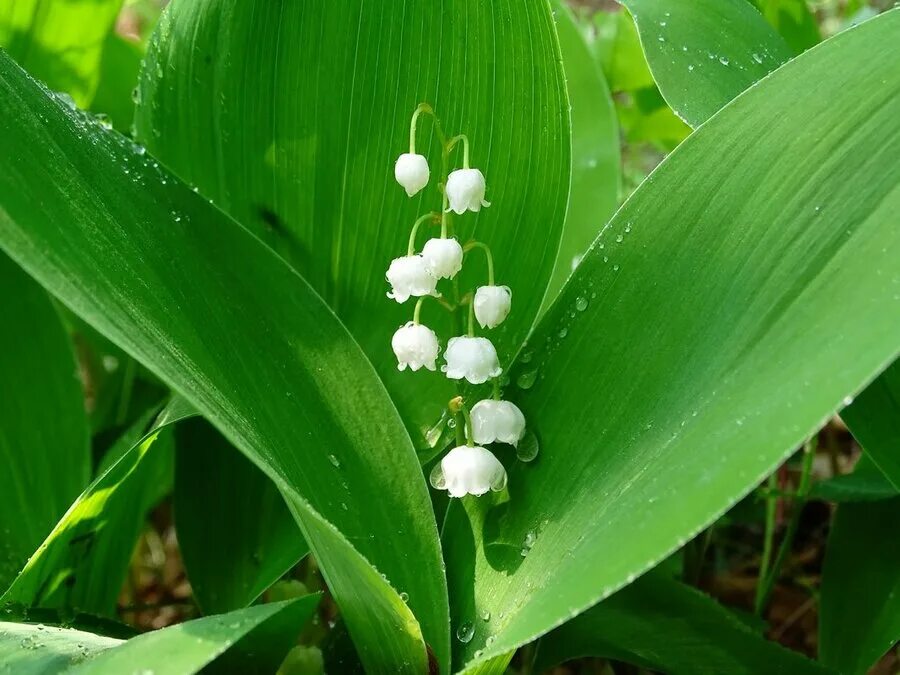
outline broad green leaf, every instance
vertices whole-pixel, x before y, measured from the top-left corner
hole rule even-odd
[[[649,574],[541,639],[534,672],[541,672],[567,660],[589,656],[605,657],[634,664],[646,669],[677,675],[760,675],[820,675],[830,672],[818,664],[765,639],[717,602],[695,589],[657,574]]]
[[[837,503],[880,500],[900,496],[900,491],[876,465],[868,456],[863,455],[859,460],[851,473],[839,476],[814,484],[810,493],[811,497],[833,501]]]
[[[427,117],[420,122],[417,150],[429,156],[432,183],[412,200],[392,178],[396,156],[409,150],[409,116],[422,100],[433,104],[447,134],[466,133],[471,141],[471,161],[486,174],[489,208],[450,219],[461,242],[475,235],[494,250],[498,284],[511,287],[515,301],[510,318],[491,335],[505,367],[534,322],[550,277],[565,216],[570,167],[569,113],[557,41],[548,0],[469,0],[390,2],[314,0],[219,0],[215,2],[176,2],[169,6],[151,43],[143,71],[136,124],[139,137],[159,159],[286,258],[311,284],[340,317],[378,370],[419,448],[433,441],[428,433],[458,389],[439,372],[399,372],[389,343],[394,330],[412,318],[413,301],[401,306],[386,298],[385,272],[391,260],[405,254],[410,228],[419,214],[440,210],[440,148]],[[435,303],[424,308],[423,321],[445,339],[459,332],[466,308],[457,309],[455,321]],[[486,269],[479,250],[458,278],[460,294],[486,283]],[[438,230],[420,234],[419,247]],[[444,291],[454,300],[451,283]]]
[[[221,613],[250,605],[257,597],[299,561],[309,550],[283,498],[271,480],[256,467],[205,421],[200,419],[184,423],[176,430],[177,452],[174,506],[179,545],[195,600],[205,614]]]
[[[4,591],[33,552],[89,480],[91,467],[87,421],[78,371],[71,344],[59,316],[46,293],[13,262],[0,253],[0,314],[3,318],[3,328],[0,332],[0,482],[0,591]]]
[[[81,106],[89,105],[97,86],[100,61],[106,36],[111,31],[124,0],[11,0],[0,6],[0,44],[23,67],[53,90],[66,92]]]
[[[900,491],[900,361],[896,361],[888,368],[853,401],[854,402],[841,412],[842,417],[870,459],[881,471],[896,489]]]
[[[124,673],[152,673],[156,675],[193,675],[213,663],[213,672],[275,672],[265,666],[274,656],[276,668],[295,641],[303,625],[312,615],[320,599],[319,595],[309,595],[296,600],[258,605],[226,614],[197,619],[140,635],[102,652],[88,661],[66,671],[66,675],[120,675]],[[260,670],[245,669],[251,663]]]
[[[619,137],[615,109],[603,74],[589,50],[571,12],[562,0],[554,0],[554,6],[557,28],[566,76],[566,84],[572,108],[572,182],[563,234],[553,273],[544,302],[544,309],[550,304],[584,253],[617,206],[620,183],[620,164]]]
[[[596,12],[594,19],[597,35],[592,45],[596,57],[602,68],[610,89],[615,92],[630,92],[654,86],[654,80],[644,57],[636,27],[630,15],[622,10],[612,12]]]
[[[673,3],[660,0],[622,0],[635,19],[645,54],[654,78],[666,100],[679,116],[695,128],[750,85],[790,59],[794,54],[784,41],[746,0],[695,0],[691,2]]]
[[[895,320],[900,269],[900,234],[894,215],[900,207],[900,115],[900,42],[892,39],[900,28],[900,12],[892,11],[839,35],[795,59],[733,101],[682,144],[631,197],[599,237],[529,341],[529,347],[510,375],[519,388],[511,393],[540,441],[541,455],[532,463],[508,462],[508,496],[466,504],[473,532],[461,517],[445,526],[453,631],[462,622],[475,621],[475,638],[457,646],[457,662],[467,662],[479,649],[485,659],[525,643],[598,602],[677,549],[749,491],[899,352],[900,324]]]
[[[291,506],[371,672],[422,671],[427,657],[422,632],[441,664],[446,664],[449,648],[445,583],[436,529],[424,481],[412,444],[373,369],[341,324],[304,280],[251,234],[161,168],[146,152],[52,98],[7,58],[0,56],[0,207],[0,246],[76,313],[150,369],[191,404],[274,481]]]
[[[107,115],[116,129],[125,132],[129,131],[133,122],[139,70],[144,51],[141,45],[111,32],[107,37],[99,69],[99,80],[96,92],[91,103],[91,110],[97,113]]]
[[[18,623],[3,621],[0,626],[0,667],[5,672],[17,675],[56,675],[67,671],[73,666],[95,657],[105,651],[122,644],[122,640],[75,629],[40,624]]]
[[[810,10],[806,0],[750,0],[784,39],[795,53],[800,53],[817,44],[821,39],[818,24],[816,18]]]
[[[76,500],[31,557],[17,578],[0,600],[24,605],[73,609],[96,614],[113,615],[135,544],[149,508],[160,499],[159,484],[171,484],[172,458],[171,437],[161,433],[164,428],[194,413],[176,398],[159,416],[151,429],[145,433],[149,416],[140,419],[108,453],[108,464]]]
[[[819,653],[821,661],[846,675],[864,674],[900,637],[900,539],[895,528],[900,520],[900,497],[892,499],[865,503],[848,503],[840,505],[831,528],[823,568],[820,607]]]

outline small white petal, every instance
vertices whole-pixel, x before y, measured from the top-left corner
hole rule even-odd
[[[423,367],[435,372],[439,349],[438,341],[435,332],[423,325],[409,322],[396,331],[392,339],[392,348],[398,360],[398,369],[402,371],[408,367],[415,372]]]
[[[437,279],[428,271],[423,258],[419,255],[401,257],[393,260],[386,274],[386,278],[393,290],[386,295],[400,303],[404,303],[410,296],[419,297],[429,295],[436,295],[436,287]]]
[[[503,466],[492,453],[483,447],[458,446],[450,451],[441,461],[441,466],[446,489],[451,497],[462,497],[468,494],[479,496],[491,490],[501,491],[506,483],[506,472]]]
[[[400,155],[395,164],[394,172],[397,181],[406,191],[409,197],[412,197],[428,184],[430,176],[430,172],[427,160],[424,156],[417,154],[405,153]]]
[[[471,411],[471,416],[473,432],[473,441],[480,444],[486,444],[494,442],[501,442],[516,446],[525,434],[525,417],[521,411],[516,405],[509,401],[485,399],[475,404]]]
[[[445,355],[446,364],[441,369],[451,379],[465,379],[473,384],[481,384],[502,373],[496,351],[492,343],[487,338],[477,337],[460,336],[449,339]]]
[[[449,209],[458,214],[462,214],[467,210],[478,212],[482,206],[490,206],[489,202],[485,201],[486,184],[484,176],[479,169],[459,169],[450,173],[446,185],[446,191],[449,203]]]
[[[481,326],[493,329],[505,320],[511,309],[511,292],[508,286],[482,286],[477,289],[474,300],[474,310],[475,316]]]
[[[452,278],[462,269],[463,249],[455,238],[433,238],[426,242],[421,254],[425,261],[426,267],[433,276],[439,279],[444,278]]]

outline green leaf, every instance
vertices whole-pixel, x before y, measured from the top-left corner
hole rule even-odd
[[[841,416],[868,456],[887,478],[896,489],[900,491],[900,361],[895,361],[846,408],[841,412]]]
[[[216,661],[212,672],[275,672],[266,668],[274,657],[275,669],[296,639],[302,626],[311,616],[319,602],[320,595],[309,595],[296,600],[259,605],[226,614],[197,619],[140,635],[103,652],[88,661],[66,671],[66,675],[119,675],[123,673],[153,673],[157,675],[193,675]],[[252,664],[253,670],[242,669]]]
[[[8,59],[0,55],[0,157],[0,246],[76,313],[142,363],[185,398],[276,483],[294,513],[371,672],[425,669],[424,634],[440,663],[446,663],[449,646],[445,584],[436,529],[423,476],[408,435],[373,369],[343,327],[306,282],[252,235],[169,174],[147,153],[51,98]],[[400,598],[400,591],[409,595],[409,606]]]
[[[896,537],[896,525],[900,520],[900,497],[892,499],[872,502],[840,505],[832,525],[826,550],[821,589],[819,651],[822,662],[847,675],[865,673],[900,637],[900,537]]]
[[[129,131],[133,123],[135,107],[135,96],[141,62],[144,52],[140,44],[121,37],[114,33],[110,33],[107,38],[99,68],[99,83],[91,105],[91,111],[107,115],[116,129],[125,132]]]
[[[806,0],[749,0],[757,7],[764,17],[786,41],[795,53],[800,53],[817,44],[821,39],[818,24],[816,18],[810,10]]]
[[[149,415],[140,419],[108,453],[108,465],[75,501],[28,561],[23,570],[0,600],[24,605],[73,609],[96,614],[113,615],[135,544],[149,508],[160,499],[160,484],[171,484],[172,450],[170,437],[159,434],[166,427],[194,413],[176,399],[161,413],[151,429],[145,433]],[[158,439],[162,446],[154,447]]]
[[[572,107],[572,135],[573,139],[572,182],[566,219],[553,273],[544,302],[544,309],[554,300],[562,286],[603,225],[616,210],[620,185],[620,162],[619,137],[615,109],[603,74],[589,50],[571,12],[562,0],[554,0],[554,8],[566,77],[566,84]]]
[[[472,164],[485,172],[490,208],[451,219],[461,242],[477,234],[494,252],[498,284],[511,286],[515,300],[511,316],[491,335],[503,365],[507,365],[536,318],[555,260],[565,215],[570,169],[569,113],[558,47],[548,0],[534,2],[453,0],[441,5],[428,0],[406,2],[221,0],[215,2],[173,3],[165,13],[151,43],[143,71],[136,123],[139,136],[153,154],[291,262],[330,305],[366,352],[392,396],[418,448],[431,443],[428,433],[458,389],[439,372],[400,373],[389,345],[393,332],[412,317],[412,302],[402,306],[386,299],[385,274],[391,260],[405,254],[410,227],[419,214],[440,210],[440,148],[427,116],[420,123],[417,150],[429,156],[432,184],[411,200],[391,175],[395,158],[409,149],[409,117],[419,102],[431,102],[448,134],[469,134]],[[443,337],[459,334],[458,324],[436,304],[424,307],[423,321]],[[486,282],[485,268],[479,252],[458,278],[460,294]],[[437,230],[420,234],[419,246]],[[465,308],[459,308],[456,321],[465,320]]]
[[[181,424],[176,432],[178,450],[174,499],[175,516],[179,545],[195,601],[206,614],[221,613],[247,606],[300,560],[309,550],[284,500],[272,481],[237,450],[205,421],[197,419]]]
[[[794,54],[784,41],[746,0],[696,0],[692,2],[674,3],[657,0],[622,0],[635,19],[645,54],[654,78],[666,100],[676,113],[690,125],[696,127],[752,84],[791,58]]]
[[[105,651],[120,645],[124,641],[80,630],[39,624],[17,623],[2,621],[0,625],[0,663],[5,671],[17,675],[54,675],[68,671],[73,666],[90,659]]]
[[[851,473],[839,476],[814,484],[810,493],[811,497],[840,503],[879,500],[900,496],[900,491],[867,455],[862,455]]]
[[[795,59],[733,101],[682,144],[633,195],[599,237],[529,341],[531,353],[510,371],[518,389],[507,393],[521,406],[542,451],[530,464],[508,463],[508,496],[468,504],[472,533],[462,517],[447,523],[444,532],[453,627],[489,612],[468,644],[458,644],[457,660],[464,663],[479,649],[485,659],[528,642],[564,620],[593,605],[677,549],[749,491],[858,390],[898,355],[900,325],[895,319],[900,267],[900,234],[894,215],[900,207],[900,119],[894,105],[900,93],[900,12],[892,11],[839,35]]]
[[[92,100],[99,76],[99,66],[106,36],[111,32],[123,0],[13,0],[0,6],[0,43],[19,64],[52,89],[68,93],[79,106],[86,106]]]
[[[762,637],[729,611],[699,591],[657,574],[649,574],[598,605],[556,629],[541,640],[534,672],[541,672],[570,659],[589,656],[606,657],[674,675],[757,675],[762,672],[771,675],[808,675],[828,673],[827,669]]]
[[[7,257],[0,253],[0,313],[4,318],[4,327],[0,334],[0,443],[0,533],[0,591],[4,591],[31,554],[89,480],[91,467],[88,428],[78,370],[69,338],[55,309],[46,293]]]

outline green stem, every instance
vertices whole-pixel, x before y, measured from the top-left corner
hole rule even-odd
[[[422,223],[426,222],[429,219],[434,219],[438,215],[433,212],[430,212],[416,220],[412,228],[409,238],[407,255],[410,256],[414,255],[415,249],[415,241],[418,230]]]
[[[500,380],[499,376],[492,379],[493,393],[493,398],[498,401],[501,400],[501,395]]]
[[[415,110],[412,116],[410,126],[410,153],[415,155],[415,147],[416,129],[419,115],[423,113],[430,115],[433,119],[436,133],[442,146],[446,146],[447,142],[444,134],[437,117],[434,112],[433,108],[427,103],[420,103]]]
[[[769,476],[767,483],[767,490],[765,516],[765,526],[763,548],[754,603],[754,611],[758,616],[762,610],[764,588],[763,581],[768,576],[774,539],[775,521],[777,506],[777,471]]]
[[[445,145],[442,151],[442,182],[439,184],[442,195],[441,222],[441,238],[447,238],[448,232],[449,208],[449,201],[446,189],[446,183],[448,178],[449,168],[449,151]]]
[[[474,308],[474,298],[469,298],[468,323],[468,337],[474,337],[475,333]]]
[[[781,569],[792,547],[799,526],[800,516],[809,491],[811,480],[811,472],[817,444],[817,436],[813,436],[804,444],[800,478],[797,490],[797,498],[792,505],[791,512],[786,531],[779,548],[770,572],[761,583],[763,587],[757,603],[757,613],[763,613],[775,584],[780,575]]]
[[[127,362],[123,376],[123,380],[115,420],[116,425],[121,425],[125,423],[130,405],[131,396],[132,394],[136,371],[136,360],[126,356]]]
[[[427,296],[422,296],[417,300],[414,311],[413,322],[414,325],[419,325],[420,316],[422,304]]]
[[[475,248],[479,248],[484,250],[486,256],[488,269],[488,285],[493,286],[494,284],[494,264],[491,250],[487,245],[482,242],[476,241],[469,241],[464,248],[464,254]]]
[[[463,169],[470,169],[469,157],[470,159],[469,140],[465,134],[459,134],[451,139],[448,144],[448,152],[452,150],[458,142],[462,141],[463,145]]]
[[[472,424],[470,414],[466,406],[462,404],[461,411],[465,421],[466,443],[467,447],[474,447]]]

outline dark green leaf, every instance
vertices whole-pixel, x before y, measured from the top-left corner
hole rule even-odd
[[[150,416],[140,419],[109,452],[99,475],[75,501],[30,559],[3,597],[2,601],[34,606],[74,609],[96,614],[113,615],[136,540],[142,528],[147,511],[161,496],[161,486],[171,485],[172,459],[171,437],[163,432],[164,428],[195,413],[185,408],[183,402],[176,400],[161,413],[150,431],[144,433]]]
[[[900,490],[900,361],[895,361],[846,408],[841,412],[841,416],[868,456],[893,485],[895,489]]]
[[[107,115],[116,129],[125,132],[129,131],[133,122],[135,106],[135,97],[143,50],[140,44],[133,42],[114,33],[110,33],[107,38],[99,68],[99,83],[91,105],[91,111]]]
[[[821,39],[818,24],[816,18],[811,11],[806,0],[751,0],[765,18],[785,40],[795,53],[800,53],[817,44]]]
[[[4,324],[0,337],[0,462],[0,589],[4,591],[30,556],[89,480],[91,468],[87,420],[78,372],[71,344],[59,316],[45,292],[5,255],[0,254],[0,311]]]
[[[519,389],[508,393],[521,407],[542,448],[536,462],[509,464],[508,499],[483,500],[467,505],[474,535],[463,518],[447,524],[444,533],[450,579],[452,624],[475,620],[475,638],[458,646],[458,661],[466,662],[480,649],[485,659],[525,643],[604,598],[677,549],[741,498],[897,355],[900,338],[896,293],[900,278],[900,234],[895,215],[900,206],[900,116],[896,113],[900,90],[900,11],[892,11],[843,33],[798,57],[733,101],[682,144],[630,198],[595,243],[529,341],[532,354],[510,372]]]
[[[631,663],[647,669],[677,675],[760,675],[808,675],[829,673],[827,669],[764,638],[715,601],[694,589],[655,573],[642,578],[544,637],[539,646],[535,672],[541,672],[557,664],[577,657],[598,656]]]
[[[0,44],[29,72],[46,83],[52,90],[67,92],[79,106],[90,103],[97,85],[100,60],[106,36],[112,28],[124,0],[12,0],[0,6]]]
[[[859,460],[851,473],[839,476],[814,484],[811,493],[811,497],[838,502],[872,501],[900,496],[900,491],[875,464],[868,456],[863,455]]]
[[[449,650],[445,586],[436,528],[425,485],[413,447],[388,396],[362,352],[308,284],[256,238],[160,168],[152,157],[50,97],[4,56],[0,57],[0,199],[0,245],[64,303],[146,366],[189,401],[278,485],[294,512],[371,670],[423,670],[427,656],[420,626],[442,664]],[[401,591],[409,594],[409,607],[400,597]]]
[[[175,516],[179,545],[195,600],[205,614],[217,614],[247,606],[302,558],[309,550],[284,500],[272,481],[246,458],[205,421],[198,419],[183,423],[177,430],[177,456],[175,490]]]
[[[141,81],[141,100],[136,119],[139,136],[151,152],[292,263],[336,312],[377,368],[418,447],[426,445],[426,436],[457,389],[439,372],[400,373],[389,343],[394,330],[412,318],[412,302],[402,306],[386,299],[385,273],[391,260],[405,254],[410,227],[418,215],[440,209],[440,150],[428,117],[421,120],[417,150],[428,155],[432,171],[431,185],[411,201],[393,178],[393,162],[409,148],[409,117],[419,102],[433,103],[447,134],[469,134],[472,164],[485,172],[491,208],[450,220],[461,242],[475,235],[494,251],[498,284],[511,286],[515,303],[509,319],[491,335],[505,367],[534,322],[554,266],[565,214],[570,168],[569,116],[558,46],[548,2],[458,0],[367,3],[362,0],[289,2],[285,0],[223,0],[173,3],[163,17],[149,49]],[[423,321],[445,338],[459,333],[459,325],[436,304],[425,306]],[[479,250],[458,278],[460,294],[486,282],[485,267]],[[437,230],[420,234],[419,246]],[[465,308],[459,308],[455,320],[465,319]],[[443,292],[455,299],[451,283]]]
[[[845,675],[864,674],[900,637],[900,539],[897,535],[897,525],[900,521],[900,497],[881,501],[839,505],[829,537],[823,569],[821,596],[819,650],[821,661]]]

